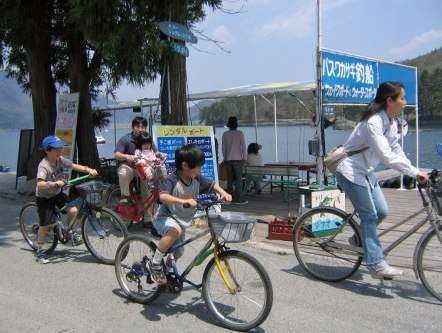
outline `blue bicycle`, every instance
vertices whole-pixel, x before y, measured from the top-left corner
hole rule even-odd
[[[76,245],[76,241],[72,235],[77,222],[81,220],[81,229],[82,237],[87,248],[91,254],[101,262],[107,264],[113,264],[117,247],[128,234],[126,227],[118,215],[111,210],[107,208],[102,207],[104,200],[108,185],[98,180],[92,180],[85,182],[89,177],[88,175],[69,180],[65,187],[74,187],[76,192],[79,194],[79,198],[71,201],[66,204],[67,206],[75,204],[79,205],[79,212],[77,217],[71,225],[63,222],[64,208],[60,209],[55,206],[51,218],[51,227],[48,233],[43,247],[47,253],[53,252],[58,243],[66,244],[71,240],[74,247]],[[37,237],[39,226],[39,218],[36,202],[29,202],[23,206],[19,216],[19,224],[21,232],[25,240],[33,250],[37,250]]]

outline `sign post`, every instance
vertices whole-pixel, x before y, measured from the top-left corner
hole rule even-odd
[[[66,145],[63,151],[63,156],[71,160],[73,159],[75,149],[76,141],[76,135],[77,121],[79,101],[79,93],[73,93],[71,94],[66,94],[59,97],[57,109],[57,117],[55,129],[55,135],[64,141]],[[69,179],[71,174],[71,170],[67,170],[64,172],[65,181]]]
[[[185,26],[181,24],[175,22],[167,21],[163,21],[158,24],[159,29],[166,35],[172,38],[184,41],[185,42],[194,43],[192,44],[197,43],[197,37]]]

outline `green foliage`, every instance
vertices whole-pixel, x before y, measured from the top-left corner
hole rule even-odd
[[[201,122],[212,125],[225,125],[229,116],[236,116],[240,122],[247,123],[254,123],[255,119],[254,112],[254,103],[253,96],[247,96],[236,98],[227,98],[219,101],[209,106],[202,109],[200,113]],[[311,92],[301,92],[294,95],[283,93],[276,94],[277,98],[277,116],[278,120],[290,119],[291,120],[302,120],[311,119],[314,109],[314,99]],[[259,122],[273,122],[274,116],[274,108],[268,101],[273,102],[273,95],[268,95],[264,97],[269,101],[260,96],[256,96],[257,118]],[[298,100],[298,98],[306,104],[305,108]]]
[[[423,70],[419,78],[419,91],[418,95],[419,99],[419,107],[420,115],[426,118],[433,119],[442,117],[442,67],[436,69],[431,73],[426,70]]]
[[[94,108],[92,115],[94,128],[103,129],[108,126],[110,122],[110,118],[112,115],[111,113],[106,111],[95,109]]]
[[[417,67],[419,73],[426,70],[430,73],[434,72],[438,68],[442,68],[442,48],[439,48],[423,55],[410,60],[406,60],[402,62],[404,64]]]

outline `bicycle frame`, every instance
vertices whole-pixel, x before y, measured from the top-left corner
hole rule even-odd
[[[225,269],[222,268],[220,261],[220,249],[222,248],[213,230],[208,212],[209,208],[205,208],[206,216],[208,221],[209,229],[201,232],[197,234],[185,241],[173,246],[167,251],[167,255],[169,255],[181,248],[192,242],[205,236],[210,232],[211,237],[199,252],[180,275],[175,264],[173,266],[173,271],[176,277],[178,277],[183,283],[187,283],[198,289],[202,287],[202,283],[196,284],[186,279],[186,277],[194,267],[201,265],[209,255],[213,254],[216,266],[221,277],[227,288],[231,294],[235,294],[235,289],[229,281],[225,273]],[[227,264],[227,270],[236,286],[239,286],[228,263]],[[210,247],[214,244],[214,248]]]
[[[431,226],[425,231],[418,241],[413,254],[413,268],[416,278],[418,278],[417,265],[417,254],[420,246],[428,234],[435,230],[439,240],[442,244],[442,234],[438,227],[440,220],[435,214],[430,204],[431,200],[427,200],[428,192],[425,196],[422,186],[417,186],[424,206],[417,212],[394,224],[387,229],[381,232],[378,236],[381,237],[395,230],[424,212],[426,213],[426,216],[420,221],[416,223],[404,234],[395,240],[382,251],[386,257],[390,252],[407,239],[414,234],[427,223],[430,222]],[[346,221],[356,215],[356,210],[354,210],[352,214],[347,214]],[[345,223],[343,223],[342,228]]]
[[[72,230],[79,220],[80,220],[81,216],[85,215],[89,217],[93,217],[92,210],[92,209],[87,201],[83,198],[79,197],[72,200],[68,200],[65,205],[65,207],[71,203],[75,202],[79,199],[81,200],[81,204],[79,206],[79,210],[77,215],[75,219],[71,224],[67,224],[67,231],[68,231]],[[58,221],[52,224],[54,226],[59,225],[63,225],[62,221],[60,220],[61,214],[61,210],[64,208],[60,209],[55,206],[53,212],[52,218],[57,220]],[[94,230],[98,235],[100,233],[99,232],[96,227],[95,223],[91,223],[91,225]],[[63,237],[60,230],[58,230],[59,234],[59,239],[62,239]]]

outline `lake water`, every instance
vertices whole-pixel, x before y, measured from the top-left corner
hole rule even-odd
[[[314,136],[315,129],[307,126],[280,126],[278,128],[278,157],[279,161],[295,160],[296,161],[314,161],[313,157],[308,154],[308,140]],[[420,166],[427,168],[435,168],[442,169],[442,157],[437,154],[436,149],[436,144],[442,141],[442,128],[434,128],[429,131],[420,132]],[[8,166],[15,170],[18,153],[19,134],[19,130],[0,130],[0,165]],[[262,153],[265,162],[271,162],[275,160],[275,143],[274,130],[272,126],[263,126],[258,128],[258,142],[263,146]],[[325,133],[327,151],[337,145],[343,143],[350,133],[350,131],[336,131],[330,128]],[[108,130],[101,133],[106,140],[106,144],[97,146],[101,157],[112,157],[114,148],[114,132],[110,127]],[[416,161],[416,138],[415,133],[409,133],[404,140],[405,152],[414,165]],[[255,141],[255,131],[254,127],[241,127],[240,129],[244,132],[247,144]],[[116,134],[117,140],[126,133],[131,132],[129,128],[125,129],[117,129]],[[223,132],[228,129],[222,128],[216,128],[216,136],[220,144]],[[219,148],[220,159],[222,159],[221,144]]]

